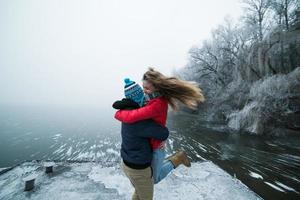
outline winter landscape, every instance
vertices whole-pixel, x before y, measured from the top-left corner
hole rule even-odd
[[[197,104],[197,110],[191,110],[181,102],[176,112],[169,106],[166,125],[170,133],[166,143],[166,153],[169,157],[179,150],[184,150],[192,164],[190,169],[181,165],[170,173],[164,180],[154,186],[154,199],[210,200],[217,199],[251,199],[300,199],[300,5],[299,0],[229,0],[225,2],[214,0],[209,2],[192,0],[184,1],[100,1],[96,0],[84,1],[79,0],[71,1],[23,1],[13,0],[0,2],[0,182],[0,200],[47,199],[131,199],[134,189],[120,166],[122,159],[120,153],[122,147],[121,122],[113,118],[117,110],[112,108],[113,102],[124,98],[124,77],[130,78],[143,87],[143,75],[150,66],[168,76],[176,76],[182,80],[194,82],[203,92],[206,101]],[[34,189],[24,192],[26,181],[34,179]],[[53,172],[45,174],[46,166],[53,163]]]

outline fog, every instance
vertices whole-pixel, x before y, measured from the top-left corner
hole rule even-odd
[[[96,106],[104,107],[110,106],[113,101],[123,97],[123,78],[128,77],[140,83],[142,74],[151,66],[167,75],[171,75],[173,70],[182,67],[186,64],[188,50],[194,45],[200,44],[204,39],[208,38],[211,30],[223,21],[225,16],[230,15],[235,19],[241,14],[241,6],[238,0],[217,1],[191,0],[180,1],[168,0],[161,1],[157,0],[147,1],[136,0],[132,1],[68,0],[28,0],[24,1],[10,0],[0,0],[0,104],[23,105],[53,105]]]

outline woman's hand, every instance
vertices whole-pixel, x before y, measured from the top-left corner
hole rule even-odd
[[[159,147],[161,149],[167,148],[166,147],[166,140],[164,141],[162,141]]]

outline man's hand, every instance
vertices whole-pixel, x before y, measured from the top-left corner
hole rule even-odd
[[[124,98],[121,100],[117,101],[113,103],[112,107],[116,109],[126,109],[130,108],[133,109],[141,107],[139,105],[139,104],[132,100],[130,99]]]

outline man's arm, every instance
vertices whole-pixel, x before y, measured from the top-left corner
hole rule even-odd
[[[159,140],[165,140],[167,139],[169,135],[169,131],[168,128],[162,126],[156,123],[152,120],[145,120],[135,123],[140,125],[139,126],[145,127],[140,131],[135,132],[136,135],[140,137],[151,138]]]

